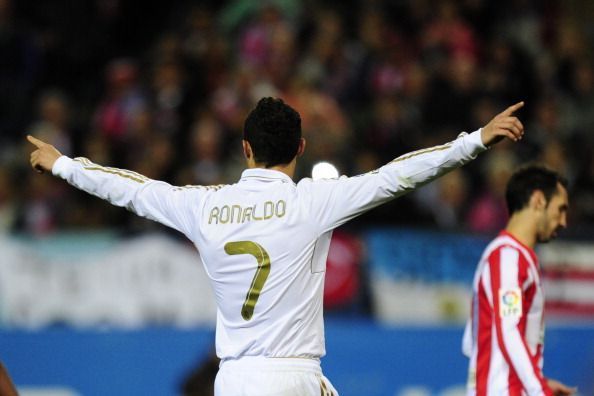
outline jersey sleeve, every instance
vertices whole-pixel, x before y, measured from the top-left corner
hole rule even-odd
[[[492,295],[493,318],[495,323],[498,347],[508,364],[514,371],[528,395],[553,395],[535,359],[531,353],[521,330],[522,324],[526,319],[528,309],[525,296],[525,291],[531,281],[527,276],[528,263],[516,248],[506,246],[494,251],[489,258],[488,269],[490,281],[490,288]]]
[[[359,176],[310,182],[312,205],[311,209],[312,217],[320,228],[320,234],[329,231],[357,216],[385,202],[411,191],[460,166],[474,159],[480,153],[486,149],[481,140],[480,129],[470,134],[462,132],[456,140],[446,144],[412,152],[401,156],[376,170]]]
[[[123,207],[138,215],[158,222],[181,232],[190,238],[196,218],[193,211],[203,192],[199,189],[190,189],[173,186],[167,183],[150,179],[138,173],[122,169],[100,166],[83,157],[72,159],[63,155],[57,160],[52,169],[53,174],[65,180],[74,187],[105,200],[116,206]]]

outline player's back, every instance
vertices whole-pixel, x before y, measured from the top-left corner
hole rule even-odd
[[[51,171],[80,189],[179,231],[192,240],[199,250],[206,270],[211,279],[218,307],[217,332],[217,354],[223,359],[244,356],[289,357],[319,357],[324,355],[322,300],[325,264],[332,230],[367,211],[393,199],[473,159],[487,148],[483,145],[481,129],[470,134],[462,133],[452,142],[404,155],[373,171],[357,176],[314,182],[310,179],[301,180],[297,186],[286,173],[266,169],[247,169],[238,183],[220,188],[208,187],[175,187],[163,182],[152,180],[134,172],[97,165],[85,158],[59,157]]]
[[[258,169],[245,171],[239,182],[206,194],[200,206],[199,228],[194,240],[212,283],[218,307],[217,328],[217,353],[223,359],[245,356],[289,357],[321,357],[324,353],[324,343],[322,313],[323,273],[330,234],[323,236],[317,249],[318,235],[309,210],[311,201],[293,182],[289,177],[280,172]]]

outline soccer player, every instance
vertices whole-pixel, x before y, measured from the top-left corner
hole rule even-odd
[[[301,116],[280,99],[262,98],[245,120],[243,147],[247,168],[237,183],[231,185],[174,187],[164,182],[152,180],[132,171],[100,166],[85,158],[72,159],[61,155],[54,147],[31,136],[27,138],[37,149],[31,153],[31,165],[40,172],[49,171],[82,190],[184,233],[195,245],[212,286],[217,304],[216,351],[221,362],[215,383],[215,395],[271,395],[300,396],[339,395],[331,384],[322,374],[319,360],[325,353],[322,305],[325,264],[333,229],[370,209],[406,193],[472,160],[489,146],[505,138],[517,141],[523,136],[523,124],[512,114],[524,105],[517,103],[496,116],[484,127],[470,134],[462,133],[453,142],[403,155],[377,170],[355,177],[313,181],[307,177],[295,185],[293,179],[297,159],[305,150],[305,141],[301,136]]]
[[[572,395],[576,390],[557,381],[545,378],[542,372],[544,327],[543,317],[544,297],[541,285],[538,260],[533,249],[537,243],[547,242],[556,236],[558,231],[567,226],[568,197],[566,181],[555,172],[539,165],[531,165],[519,169],[511,177],[507,185],[506,198],[510,218],[505,229],[487,246],[479,262],[474,278],[471,317],[466,327],[463,343],[463,351],[470,359],[469,370],[468,395],[484,396],[491,395],[529,395]]]

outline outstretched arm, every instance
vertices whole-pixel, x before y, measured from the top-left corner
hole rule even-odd
[[[46,171],[64,179],[73,186],[107,201],[116,206],[124,207],[140,216],[156,221],[182,232],[191,239],[191,234],[198,217],[195,213],[204,193],[213,187],[197,187],[189,188],[172,186],[167,183],[150,179],[135,172],[122,169],[106,167],[96,164],[85,158],[77,158],[73,159],[62,155],[55,147],[31,136],[26,137],[36,148],[31,154],[30,162],[34,169],[42,173]]]
[[[415,151],[401,156],[376,170],[360,176],[320,181],[303,184],[303,188],[312,189],[307,195],[313,197],[310,210],[320,233],[326,232],[379,205],[415,189],[474,159],[483,151],[505,138],[515,141],[522,139],[524,131],[522,123],[513,114],[525,104],[520,101],[497,115],[484,127],[470,134],[462,133],[456,140],[442,145]]]

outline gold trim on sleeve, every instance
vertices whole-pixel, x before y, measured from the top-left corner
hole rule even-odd
[[[219,184],[221,185],[212,185],[208,186],[198,185],[191,185],[179,186],[174,188],[174,191],[178,191],[190,189],[205,189],[208,191],[210,190],[217,191],[226,186],[228,186],[224,184]]]
[[[447,149],[451,147],[453,143],[448,143],[446,144],[429,148],[416,151],[413,152],[408,154],[403,155],[397,158],[390,162],[390,164],[403,161],[414,157],[423,154],[438,151],[442,151]]]
[[[104,167],[93,163],[86,158],[82,157],[78,157],[73,160],[82,164],[85,170],[98,171],[105,173],[112,174],[143,184],[151,179],[146,177],[135,172],[114,168]]]

